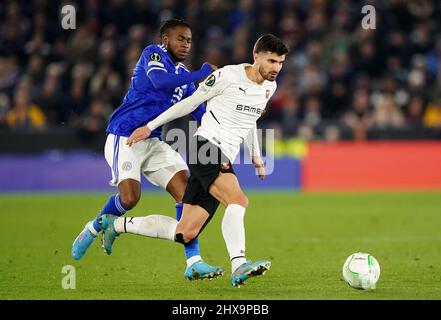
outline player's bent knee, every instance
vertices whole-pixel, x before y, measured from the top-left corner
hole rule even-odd
[[[127,210],[134,208],[139,201],[141,195],[135,192],[131,192],[126,194],[121,194],[121,200],[124,206]]]
[[[243,193],[236,196],[231,200],[229,204],[236,204],[241,206],[245,208],[247,208],[249,204],[249,202],[248,197],[244,194]]]
[[[175,236],[175,242],[182,243],[180,244],[185,244],[184,237],[182,233],[176,233]]]
[[[176,202],[181,202],[184,196],[185,190],[185,186],[184,189],[180,190],[178,190],[172,195]]]
[[[177,231],[175,235],[175,241],[180,243],[183,244],[187,244],[197,237],[198,233],[198,232],[194,230],[190,230],[186,232],[179,232]]]
[[[184,196],[185,190],[187,185],[188,179],[186,171],[181,171],[176,174],[168,184],[166,188],[166,189],[172,196],[175,200],[177,202],[181,202]]]

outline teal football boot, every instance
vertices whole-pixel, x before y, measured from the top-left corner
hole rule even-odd
[[[72,245],[72,251],[71,251],[73,259],[78,260],[82,258],[82,257],[95,239],[96,238],[96,234],[94,234],[91,230],[95,231],[93,228],[92,221],[89,221],[84,228],[74,241]]]
[[[209,265],[202,260],[199,260],[186,268],[186,270],[184,274],[184,277],[188,280],[197,280],[210,279],[216,278],[223,275],[225,270],[221,267],[214,267]]]
[[[100,217],[101,224],[102,228],[103,236],[102,242],[105,253],[106,252],[109,256],[112,252],[112,248],[114,241],[120,234],[115,230],[114,225],[114,221],[119,217],[115,215],[105,214]]]
[[[232,273],[231,280],[231,284],[240,288],[241,285],[244,284],[247,279],[254,276],[264,275],[266,271],[270,269],[271,263],[269,260],[262,260],[254,263],[250,260],[240,266]]]

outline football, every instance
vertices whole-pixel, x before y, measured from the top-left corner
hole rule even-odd
[[[366,290],[370,290],[375,289],[380,276],[380,266],[377,260],[371,255],[367,253],[363,253],[359,252],[350,255],[346,260],[343,266],[343,277],[346,283],[347,283],[353,288]]]

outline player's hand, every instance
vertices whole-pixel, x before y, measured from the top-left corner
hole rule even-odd
[[[266,173],[265,164],[260,157],[254,156],[253,155],[252,160],[253,164],[256,169],[256,174],[258,175],[259,179],[263,181],[265,179]]]
[[[151,131],[147,126],[143,126],[143,127],[138,128],[131,134],[126,143],[127,145],[132,146],[132,144],[148,138],[150,136],[151,132]]]

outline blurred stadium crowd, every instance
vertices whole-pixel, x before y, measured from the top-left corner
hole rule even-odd
[[[346,131],[351,139],[366,140],[372,130],[405,130],[412,132],[428,130],[440,138],[441,128],[441,1],[431,0],[405,1],[400,0],[366,1],[336,0],[260,0],[110,0],[64,1],[42,0],[5,0],[0,3],[0,130],[18,131],[29,130],[48,130],[61,126],[104,134],[108,117],[119,104],[129,84],[132,70],[145,45],[159,41],[157,31],[162,21],[172,17],[182,17],[193,26],[193,44],[191,55],[186,63],[190,69],[197,69],[205,60],[220,66],[233,63],[252,62],[252,45],[260,34],[268,32],[278,35],[290,46],[291,51],[278,82],[279,88],[260,124],[274,128],[279,137],[300,137],[304,139],[339,140]],[[62,30],[60,20],[61,5],[72,4],[77,8],[77,30]],[[366,3],[376,7],[376,30],[364,30],[361,26],[362,14],[361,9]]]

